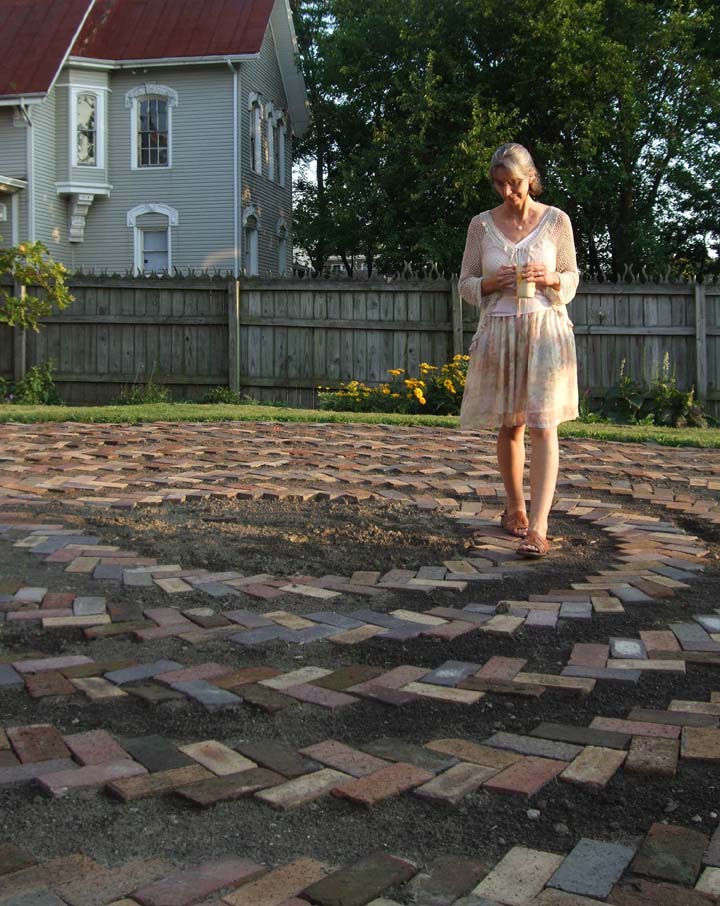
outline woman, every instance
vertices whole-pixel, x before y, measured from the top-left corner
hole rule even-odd
[[[502,144],[493,155],[490,167],[491,183],[503,202],[499,206],[478,215],[470,222],[459,282],[460,295],[480,309],[479,324],[470,348],[470,363],[461,411],[461,428],[499,427],[497,457],[506,495],[506,505],[500,524],[510,534],[522,539],[517,553],[537,559],[549,551],[547,539],[548,519],[558,477],[558,423],[578,417],[578,399],[575,348],[572,326],[565,307],[575,295],[579,280],[571,223],[564,212],[534,200],[543,190],[531,155],[521,144]],[[531,436],[530,490],[531,502],[529,521],[526,513],[523,478],[525,454],[524,437],[526,424]]]

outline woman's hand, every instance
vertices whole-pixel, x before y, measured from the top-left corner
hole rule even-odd
[[[511,290],[514,292],[516,284],[516,268],[513,266],[505,265],[500,268],[494,276],[483,278],[482,290],[483,294],[488,294],[500,291]]]
[[[553,289],[559,289],[561,283],[559,274],[553,271],[548,271],[544,263],[540,262],[538,263],[529,263],[523,267],[523,275],[524,279],[535,283],[537,288],[547,287]]]

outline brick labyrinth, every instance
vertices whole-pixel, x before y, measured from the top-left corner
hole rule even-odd
[[[124,803],[159,796],[179,798],[194,809],[230,802],[241,812],[249,797],[277,812],[294,811],[322,798],[374,809],[387,800],[411,796],[440,807],[474,801],[473,796],[551,796],[568,783],[601,793],[620,772],[671,779],[687,763],[702,762],[716,778],[720,752],[720,691],[698,701],[678,694],[655,710],[633,704],[634,691],[648,671],[682,677],[696,664],[720,666],[720,611],[693,613],[658,629],[652,605],[682,599],[714,562],[710,546],[720,520],[720,462],[714,452],[564,440],[557,511],[602,529],[615,543],[615,559],[593,575],[518,601],[502,598],[502,577],[538,567],[515,557],[514,543],[496,529],[500,496],[490,438],[435,430],[317,425],[164,425],[127,428],[67,425],[0,427],[0,540],[47,577],[44,585],[5,582],[0,590],[0,640],[28,627],[38,648],[60,628],[92,641],[123,636],[139,642],[136,658],[117,661],[33,651],[0,653],[0,690],[51,702],[79,696],[90,703],[139,699],[154,707],[173,701],[209,711],[253,707],[279,716],[294,708],[345,709],[363,700],[380,709],[432,701],[469,708],[488,695],[540,698],[548,691],[591,697],[597,683],[620,683],[628,704],[624,719],[596,713],[588,725],[539,721],[528,733],[498,732],[479,740],[471,731],[459,738],[428,738],[422,746],[386,736],[352,748],[339,739],[321,739],[300,749],[268,740],[229,745],[221,739],[195,739],[183,745],[163,736],[119,737],[109,729],[62,733],[49,722],[0,723],[0,787],[27,785],[55,799],[90,790]],[[76,854],[39,862],[14,839],[0,846],[0,903],[5,906],[103,906],[123,898],[125,906],[188,906],[209,899],[235,906],[362,906],[366,904],[588,906],[599,901],[628,906],[698,906],[720,900],[720,834],[661,822],[633,845],[583,837],[562,854],[515,845],[497,862],[443,855],[423,866],[377,851],[344,866],[331,865],[303,856],[282,865],[230,858],[182,867],[147,858],[108,867]],[[335,576],[215,574],[138,556],[43,513],[45,501],[61,499],[77,514],[94,507],[129,508],[209,499],[388,500],[449,515],[475,536],[475,547],[456,559],[408,570]],[[153,644],[170,638],[199,647],[229,641],[238,655],[278,640],[290,648],[316,642],[347,652],[370,639],[392,646],[416,637],[442,647],[447,659],[434,669],[407,664],[390,670],[358,664],[330,669],[306,663],[295,670],[273,664],[243,666],[226,655],[190,665],[152,655]],[[530,672],[525,658],[492,656],[483,662],[453,660],[453,640],[473,634],[523,639],[529,632],[549,641],[565,621],[582,621],[597,628],[596,641],[577,643],[559,672]],[[499,589],[492,604],[434,605],[432,595],[464,592],[481,585]],[[649,616],[648,628],[628,638],[613,633],[613,619],[628,611]],[[166,599],[162,607],[114,603],[118,591],[149,590]],[[58,591],[64,572],[84,582],[82,594]],[[374,596],[396,595],[398,605],[386,613],[372,609]],[[296,599],[317,600],[319,609],[301,617],[292,612]],[[183,607],[183,595],[205,593],[208,606]],[[676,516],[692,516],[697,535],[676,524]],[[347,599],[356,595],[366,606],[349,611]]]

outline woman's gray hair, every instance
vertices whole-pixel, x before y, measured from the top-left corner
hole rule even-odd
[[[527,149],[519,143],[507,143],[500,146],[494,153],[491,160],[489,171],[491,180],[493,179],[495,169],[501,166],[507,169],[514,178],[528,178],[530,195],[537,196],[542,193],[543,187],[532,157]]]

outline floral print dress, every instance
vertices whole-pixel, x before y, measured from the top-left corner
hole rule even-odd
[[[515,244],[499,230],[489,211],[476,216],[470,223],[459,283],[461,297],[480,309],[479,324],[470,347],[470,361],[461,412],[461,429],[472,430],[485,427],[529,425],[538,428],[549,428],[578,416],[578,397],[576,357],[572,323],[567,315],[566,306],[574,297],[579,281],[572,230],[569,217],[557,208],[549,207],[534,230]],[[521,266],[528,262],[545,264],[549,273],[555,270],[560,276],[560,289],[541,288],[528,300],[517,300],[514,294],[497,292],[483,297],[481,290],[482,277],[495,275],[503,265]]]

